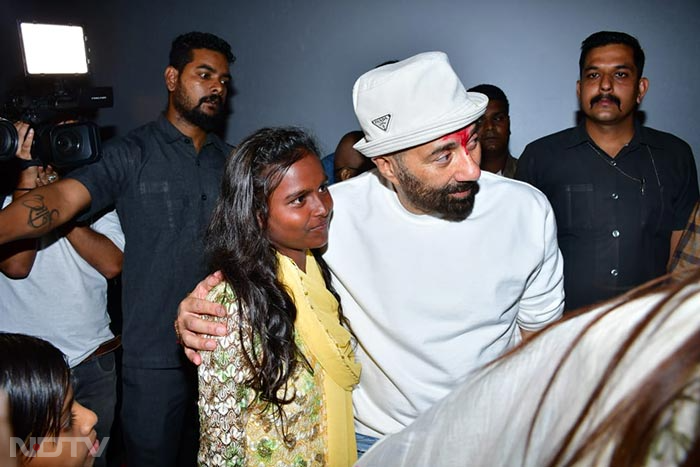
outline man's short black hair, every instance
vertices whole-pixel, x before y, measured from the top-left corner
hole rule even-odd
[[[586,58],[588,54],[592,49],[612,44],[622,44],[631,47],[633,51],[633,60],[638,74],[637,78],[643,77],[643,70],[645,62],[645,55],[638,40],[634,37],[624,32],[604,31],[600,31],[592,34],[583,41],[581,47],[581,53],[579,61],[579,66],[580,76],[583,76],[583,70]]]
[[[482,84],[472,87],[467,90],[469,92],[478,92],[483,94],[487,96],[489,100],[500,101],[504,102],[505,106],[506,113],[509,113],[509,103],[508,99],[503,90],[496,86],[491,84]]]
[[[193,58],[193,49],[205,49],[214,51],[220,53],[226,57],[228,63],[232,63],[236,60],[231,50],[231,46],[224,40],[213,34],[200,32],[194,32],[184,33],[173,40],[169,57],[169,65],[175,68],[181,73],[187,63],[191,62]]]

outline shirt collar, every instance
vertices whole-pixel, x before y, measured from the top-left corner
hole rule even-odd
[[[663,147],[662,142],[658,138],[654,139],[650,131],[645,127],[637,120],[635,122],[635,139],[639,134],[639,143],[643,145],[661,149]]]
[[[157,121],[158,128],[164,133],[166,142],[168,143],[172,143],[179,140],[189,140],[190,138],[179,131],[166,117],[164,113],[161,113],[158,118]],[[204,147],[211,144],[215,145],[220,150],[223,152],[228,152],[226,144],[213,132],[208,133],[203,146]]]
[[[165,113],[161,113],[157,120],[157,125],[159,129],[163,132],[165,136],[166,142],[171,143],[181,139],[187,138],[166,118]]]
[[[635,119],[634,126],[635,130],[634,135],[628,146],[632,149],[638,145],[644,145],[659,148],[661,147],[659,141],[654,141],[646,127],[642,126],[638,119]],[[594,143],[589,136],[585,128],[584,121],[583,119],[571,134],[566,147],[570,148],[589,142]]]
[[[591,140],[590,139],[585,129],[583,121],[570,133],[566,146],[567,148],[571,148],[585,143]]]

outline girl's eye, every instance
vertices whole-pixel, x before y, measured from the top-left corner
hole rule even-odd
[[[292,204],[300,205],[301,203],[302,205],[305,200],[305,195],[301,196],[300,196],[292,201]]]
[[[71,415],[66,417],[61,427],[62,430],[70,430],[72,427],[76,419],[75,413],[71,410],[70,414]]]

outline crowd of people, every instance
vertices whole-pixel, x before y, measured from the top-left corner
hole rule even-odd
[[[699,184],[691,147],[673,135],[642,126],[636,113],[649,87],[640,42],[626,33],[601,31],[582,41],[577,88],[581,117],[578,126],[532,142],[518,160],[509,153],[509,102],[504,91],[489,83],[466,89],[443,52],[427,52],[379,66],[358,77],[351,94],[360,130],[344,134],[326,171],[315,142],[303,128],[261,128],[231,148],[215,134],[222,124],[234,56],[228,43],[212,34],[191,32],[174,39],[165,73],[168,107],[156,120],[106,144],[101,160],[64,174],[32,166],[22,169],[0,215],[0,283],[3,293],[0,328],[0,388],[8,394],[11,440],[20,439],[19,464],[37,465],[61,448],[61,437],[93,440],[75,465],[105,462],[98,442],[109,435],[116,399],[114,352],[122,343],[121,418],[127,466],[224,465],[292,466],[479,465],[696,465],[700,460],[700,322],[694,318],[700,281],[692,266]],[[106,313],[106,280],[122,272],[122,336],[111,334]],[[23,141],[17,156],[29,160],[33,133],[25,123],[16,124]],[[75,293],[45,277],[58,272],[75,281]],[[38,358],[43,360],[31,385],[25,382]],[[44,390],[43,405],[23,402]],[[687,275],[663,276],[682,263]],[[100,393],[81,392],[100,383]],[[78,423],[62,422],[71,412]]]

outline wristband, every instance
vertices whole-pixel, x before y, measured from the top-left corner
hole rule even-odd
[[[22,159],[18,159],[18,163],[21,170],[24,170],[30,167],[41,166],[42,166],[42,162],[40,160],[36,159],[28,159],[30,160]]]

